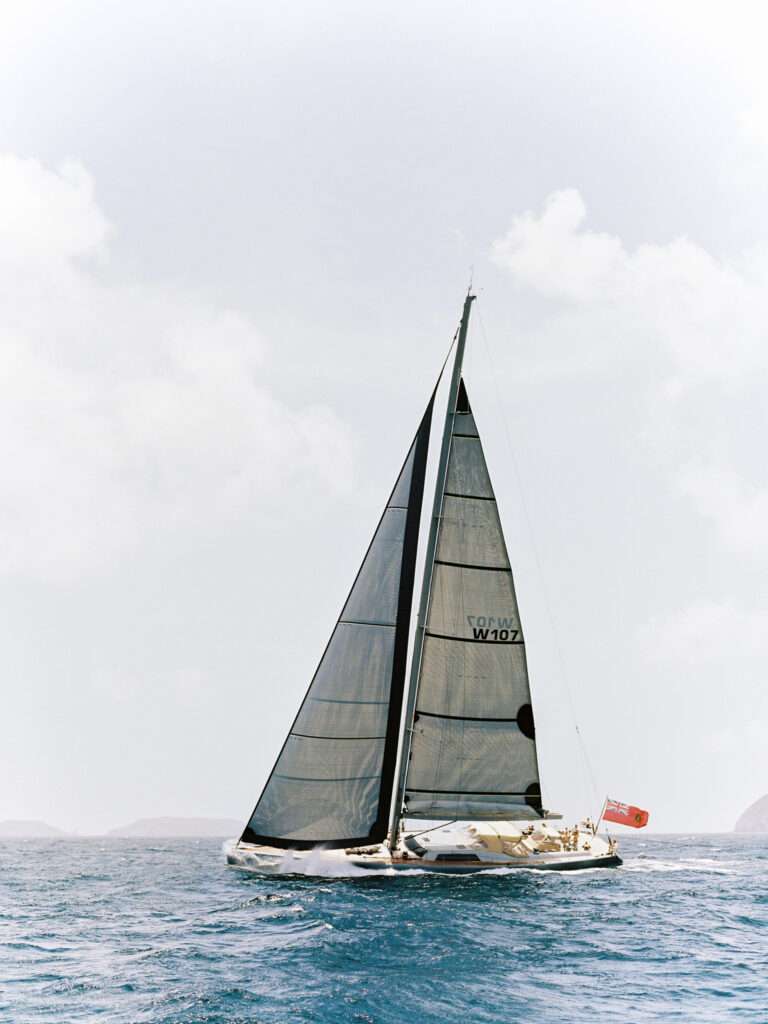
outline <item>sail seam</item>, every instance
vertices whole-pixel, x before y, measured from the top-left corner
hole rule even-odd
[[[517,723],[517,718],[490,718],[478,716],[465,716],[453,715],[424,711],[417,708],[416,716],[417,718],[422,716],[436,718],[464,721],[486,722],[505,723]]]
[[[432,638],[453,641],[468,643],[500,644],[509,646],[516,645],[524,646],[525,640],[495,640],[457,636],[452,636],[440,634],[425,630],[425,635]]]
[[[512,572],[511,566],[488,566],[476,564],[464,563],[439,559],[435,558],[434,564],[476,570],[502,572]]]
[[[308,699],[316,702],[327,703],[349,704],[360,705],[374,705],[379,706],[388,704],[388,701],[376,701],[335,699],[329,698],[309,697]]]
[[[368,776],[359,777],[321,778],[297,777],[275,773],[273,777],[289,781],[294,781],[312,783],[328,783],[364,781],[368,781],[379,778],[379,774]]]
[[[371,736],[324,736],[309,734],[303,734],[292,731],[291,735],[300,738],[306,738],[316,740],[349,741],[356,741],[379,740],[387,738],[383,735]]]
[[[450,492],[446,490],[443,495],[446,497],[462,498],[470,500],[496,501],[495,496],[488,496],[468,494],[462,494],[455,492]]]
[[[381,621],[350,620],[341,618],[337,621],[341,624],[352,624],[364,626],[374,626],[378,627],[395,628],[397,623],[393,623]]]
[[[462,795],[493,796],[514,796],[525,797],[529,795],[523,792],[495,791],[477,791],[454,789],[418,789],[407,786],[407,792],[412,793],[433,793],[439,795],[457,794]]]

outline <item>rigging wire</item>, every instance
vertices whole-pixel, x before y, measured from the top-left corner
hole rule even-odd
[[[441,822],[433,827],[416,832],[409,832],[409,835],[415,838],[437,830],[446,828],[453,824],[455,824],[461,819],[455,819],[445,822]]]
[[[519,465],[515,456],[508,424],[504,411],[497,382],[497,374],[482,315],[478,307],[477,317],[480,324],[482,337],[489,363],[494,391],[510,459],[516,479],[527,531],[537,570],[558,665],[561,685],[566,695],[570,714],[576,735],[578,748],[582,759],[582,770],[591,787],[592,795],[596,805],[599,798],[593,769],[576,715],[571,685],[553,613],[551,600],[533,528],[532,520],[525,497]]]
[[[438,375],[438,381],[440,380],[450,357],[450,355],[457,340],[461,326],[461,320],[456,328],[455,332]]]

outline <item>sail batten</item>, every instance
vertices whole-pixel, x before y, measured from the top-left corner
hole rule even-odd
[[[404,790],[406,816],[426,818],[532,818],[541,815],[541,795],[524,637],[516,598],[513,575],[482,443],[462,378],[452,414],[450,446],[430,580],[430,595],[425,624]]]
[[[386,837],[402,708],[417,546],[434,392],[327,646],[281,752],[243,834],[242,841],[284,848],[343,847],[381,841]]]

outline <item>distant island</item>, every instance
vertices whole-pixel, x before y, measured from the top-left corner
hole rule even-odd
[[[225,838],[239,836],[243,828],[243,822],[234,819],[222,818],[199,818],[158,817],[138,819],[130,824],[113,829],[106,833],[108,836],[131,838],[168,838],[177,837],[200,838]]]
[[[768,833],[768,794],[757,800],[744,811],[737,821],[734,827],[734,831],[740,833]]]
[[[227,838],[239,836],[243,828],[243,822],[235,819],[222,818],[151,817],[139,819],[129,824],[112,829],[102,834],[112,837],[137,838]],[[52,826],[40,820],[7,819],[0,822],[0,839],[43,838],[77,838],[77,835]]]
[[[59,829],[37,820],[9,819],[0,822],[0,838],[50,838],[63,837],[67,834]]]

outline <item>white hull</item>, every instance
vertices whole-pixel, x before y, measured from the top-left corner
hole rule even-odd
[[[302,874],[311,876],[350,875],[371,871],[396,872],[426,871],[435,873],[462,874],[503,870],[530,870],[567,871],[618,866],[622,863],[613,840],[581,828],[555,830],[547,825],[514,828],[512,823],[503,823],[505,830],[483,823],[465,823],[424,832],[409,832],[404,834],[393,853],[386,844],[366,848],[326,850],[317,847],[307,850],[287,850],[240,842],[227,852],[227,864],[238,869],[258,873]]]

